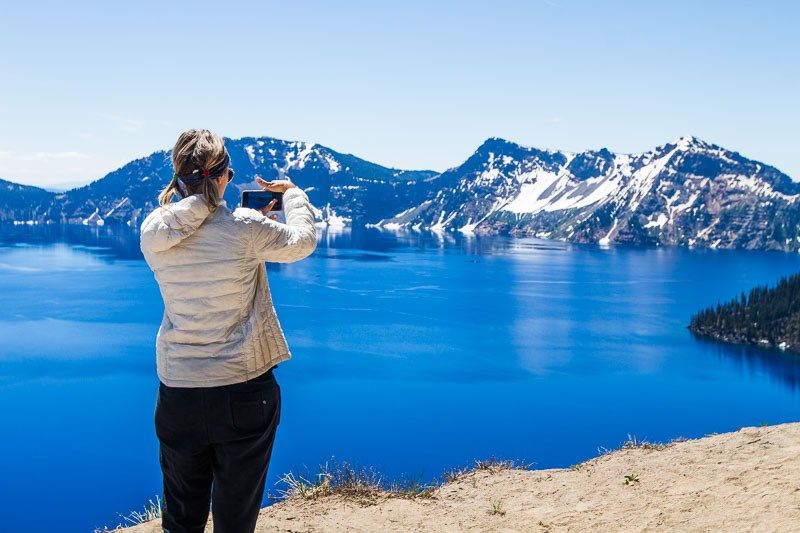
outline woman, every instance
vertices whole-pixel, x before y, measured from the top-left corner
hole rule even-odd
[[[311,255],[317,242],[311,205],[305,192],[287,180],[257,181],[265,190],[284,192],[285,225],[266,216],[273,203],[260,212],[241,208],[230,212],[224,200],[224,190],[235,174],[222,138],[206,130],[189,130],[181,134],[172,151],[174,177],[158,198],[161,206],[148,215],[141,225],[141,250],[159,285],[165,309],[156,340],[157,368],[160,381],[155,416],[164,488],[163,530],[173,533],[203,532],[211,505],[215,533],[253,532],[260,507],[275,433],[280,417],[280,390],[273,374],[273,367],[291,356],[272,303],[264,261],[291,263]],[[171,203],[176,194],[181,200]]]

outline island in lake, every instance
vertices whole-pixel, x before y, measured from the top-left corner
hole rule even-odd
[[[765,347],[773,347],[800,353],[800,274],[782,278],[775,287],[760,286],[752,289],[748,295],[742,293],[739,298],[708,308],[697,313],[691,318],[689,329],[696,335],[731,343],[759,345]]]

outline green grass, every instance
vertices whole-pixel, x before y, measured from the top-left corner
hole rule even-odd
[[[631,485],[639,482],[639,477],[635,474],[624,475],[624,484],[627,485]]]
[[[491,509],[489,511],[489,515],[498,515],[503,516],[507,513],[503,508],[503,503],[501,500],[497,500],[492,503]]]

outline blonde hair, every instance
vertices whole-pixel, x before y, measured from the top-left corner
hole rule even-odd
[[[172,158],[174,173],[170,182],[158,196],[159,204],[163,206],[170,204],[174,196],[178,194],[181,198],[191,195],[201,193],[212,211],[216,210],[220,201],[217,180],[208,178],[201,180],[198,185],[192,186],[180,182],[180,177],[186,177],[196,170],[204,171],[219,165],[226,158],[226,151],[223,138],[205,129],[198,130],[190,129],[180,135],[172,151]]]

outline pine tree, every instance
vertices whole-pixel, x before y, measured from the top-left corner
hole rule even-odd
[[[689,328],[692,332],[698,335],[736,343],[761,344],[766,343],[772,346],[781,346],[793,351],[800,352],[800,273],[787,278],[783,276],[773,288],[765,286],[752,288],[747,295],[743,291],[738,298],[700,311],[691,317]]]

